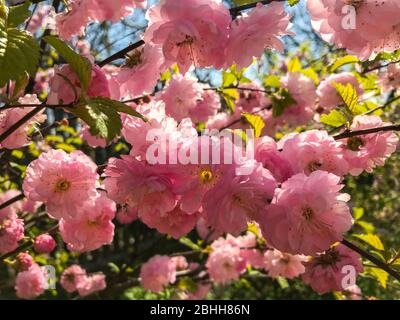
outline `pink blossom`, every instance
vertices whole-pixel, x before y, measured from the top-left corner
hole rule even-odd
[[[286,107],[282,115],[277,118],[281,121],[293,126],[304,124],[311,120],[315,111],[316,107],[315,103],[317,98],[315,85],[314,81],[298,71],[293,73],[289,72],[285,77],[281,78],[281,83],[282,87],[287,89],[290,95],[296,102],[295,104]]]
[[[343,148],[343,154],[350,167],[350,174],[356,176],[362,173],[364,170],[371,173],[376,166],[383,166],[387,158],[396,151],[399,139],[393,131],[387,131],[385,132],[381,132],[357,136],[342,140],[344,145]],[[380,117],[376,116],[356,116],[350,128],[353,131],[369,129],[391,125],[391,123],[382,121]]]
[[[97,147],[104,148],[106,147],[108,143],[106,139],[92,135],[89,130],[89,126],[85,123],[84,123],[81,131],[82,139],[86,141],[90,147],[95,148]]]
[[[104,290],[106,287],[106,278],[104,274],[100,272],[94,274],[88,275],[83,277],[82,281],[80,281],[77,285],[77,289],[80,296],[84,297],[94,293],[97,292]]]
[[[294,254],[304,254],[311,255],[328,249],[330,245],[342,239],[342,234],[350,229],[352,225],[352,217],[346,202],[349,200],[349,195],[338,193],[344,186],[339,184],[340,177],[324,171],[316,170],[308,176],[302,173],[293,176],[282,184],[282,188],[277,190],[273,204],[269,205],[260,217],[259,222],[264,236],[268,243],[278,250]]]
[[[235,280],[239,278],[241,272],[245,271],[246,264],[241,255],[240,247],[234,244],[230,243],[224,239],[220,238],[211,244],[212,251],[209,255],[206,264],[207,271],[214,282],[219,283],[226,283],[230,281]]]
[[[73,218],[60,219],[60,232],[63,239],[68,245],[68,247],[71,251],[78,252],[83,252],[95,250],[104,245],[110,244],[112,242],[114,235],[114,224],[110,221],[115,217],[116,207],[114,202],[108,199],[104,193],[100,193],[98,197],[94,201],[94,205],[88,204],[80,209],[79,215],[77,215]]]
[[[341,84],[345,86],[349,84],[353,86],[359,96],[363,94],[364,90],[362,86],[357,79],[353,74],[349,72],[344,72],[346,73],[333,74],[328,77],[323,81],[322,81],[318,87],[317,92],[320,107],[323,108],[323,112],[328,112],[339,105],[343,104],[343,100],[338,93],[334,85],[337,84]]]
[[[132,13],[134,8],[138,6],[143,9],[146,6],[147,0],[115,0],[111,1],[107,0],[85,0],[86,7],[88,11],[90,18],[96,21],[100,22],[104,21],[109,20],[113,22],[118,22],[122,18]]]
[[[196,230],[199,236],[203,239],[207,239],[211,241],[215,240],[221,236],[223,232],[219,231],[213,230],[213,228],[209,225],[207,221],[204,217],[200,217],[197,222],[196,226]]]
[[[59,37],[65,40],[68,40],[72,38],[72,36],[76,35],[83,36],[85,28],[89,21],[89,17],[87,9],[85,5],[86,0],[68,0],[69,10],[65,12],[60,13],[55,16],[56,26],[56,30]]]
[[[304,173],[308,175],[315,170],[323,170],[334,174],[338,176],[342,176],[348,173],[348,165],[341,152],[342,143],[335,141],[333,137],[329,136],[328,132],[320,130],[310,130],[291,136],[291,138],[286,139],[283,146],[282,156],[289,162],[294,173]]]
[[[21,200],[20,205],[21,203],[21,212],[34,213],[36,213],[39,208],[43,203],[41,202],[33,201],[29,199],[25,198],[26,199]]]
[[[187,74],[184,76],[180,74],[174,74],[158,97],[161,100],[165,103],[166,114],[179,122],[184,118],[189,117],[192,110],[196,108],[198,101],[202,99],[202,88],[195,78]]]
[[[30,19],[27,31],[34,33],[40,29],[42,29],[40,28],[47,29],[46,28],[54,30],[55,28],[55,11],[53,6],[49,5],[40,5],[39,7],[32,16],[32,18]]]
[[[24,236],[24,221],[15,217],[7,217],[0,220],[0,254],[4,254],[10,252],[14,250],[18,247],[18,242],[22,240]]]
[[[75,73],[69,65],[55,66],[54,76],[50,81],[50,93],[47,100],[48,104],[58,104],[61,102],[65,104],[73,103],[79,99],[81,91],[80,83],[78,78]],[[92,65],[92,76],[87,93],[89,97],[111,97],[110,84],[104,71],[96,65]],[[70,87],[72,82],[74,88]],[[68,82],[65,78],[70,80]]]
[[[263,268],[264,266],[264,256],[262,252],[260,250],[256,249],[242,249],[240,253],[241,257],[246,263],[246,265],[250,265],[254,268]]]
[[[94,198],[97,194],[96,189],[98,176],[97,172],[97,167],[90,158],[80,151],[75,151],[69,154],[62,150],[52,150],[41,154],[38,159],[31,162],[26,171],[26,176],[23,183],[23,188],[25,196],[33,201],[41,201],[46,203],[46,210],[50,216],[58,219],[63,218],[74,217],[78,215],[84,203]]]
[[[205,299],[207,295],[210,291],[211,287],[211,285],[206,283],[207,284],[198,283],[196,289],[196,291],[192,292],[188,292],[185,297],[185,300],[201,300]]]
[[[293,175],[293,170],[288,159],[279,151],[276,143],[273,139],[267,136],[263,136],[255,140],[255,158],[258,162],[262,163],[263,167],[269,170],[273,176],[278,182],[282,182],[286,181],[289,177]]]
[[[21,210],[21,201],[17,201],[9,205],[2,209],[0,209],[0,221],[9,218],[15,218],[17,217],[17,213]],[[10,189],[0,195],[0,204],[2,204],[14,198],[15,197],[20,195],[20,192],[15,189]]]
[[[267,250],[264,255],[264,268],[268,271],[268,275],[274,278],[282,276],[283,277],[290,279],[294,278],[305,272],[305,268],[303,262],[307,261],[306,257],[302,255],[293,255],[286,253],[281,252],[275,249],[273,250]]]
[[[319,32],[322,38],[329,43],[333,43],[340,48],[345,48],[351,53],[355,54],[360,58],[364,60],[374,58],[377,53],[381,51],[392,52],[399,48],[400,34],[400,5],[398,1],[376,0],[352,1],[344,0],[340,1],[322,0],[307,0],[307,6],[314,29]],[[352,5],[353,9],[350,13],[356,15],[351,19],[355,21],[354,27],[349,22],[349,11],[347,16],[343,14],[345,5]]]
[[[56,243],[53,237],[48,234],[43,234],[35,238],[34,246],[34,250],[38,253],[50,253],[55,249],[56,245]]]
[[[189,265],[185,257],[183,256],[175,256],[171,258],[173,262],[175,265],[176,270],[183,270],[188,269]]]
[[[83,287],[83,283],[85,282],[87,276],[86,272],[83,268],[78,265],[72,265],[64,270],[61,276],[60,282],[62,287],[68,292],[71,293],[77,291],[78,287]]]
[[[280,36],[291,34],[288,30],[290,26],[290,16],[286,14],[282,3],[272,3],[267,6],[263,6],[260,2],[249,14],[243,14],[232,22],[229,37],[229,41],[226,50],[226,65],[229,66],[235,63],[240,69],[249,66],[252,62],[253,57],[260,57],[266,48],[272,48],[283,52],[284,48],[283,43],[277,38]]]
[[[36,123],[41,123],[47,120],[43,110],[36,115],[28,121],[22,125],[9,136],[4,140],[0,143],[0,147],[10,149],[14,149],[19,148],[29,143],[28,132],[29,128]],[[7,131],[10,127],[20,120],[30,112],[34,109],[31,107],[22,107],[18,108],[12,108],[5,110],[0,113],[0,135]],[[35,104],[41,104],[36,95],[28,94],[18,99],[18,102],[23,105]]]
[[[33,264],[28,270],[18,273],[15,286],[17,297],[24,299],[32,299],[44,293],[48,286],[48,281],[47,274],[38,264]]]
[[[345,284],[342,284],[343,279],[347,272],[344,268],[350,266],[354,267],[354,271],[358,273],[362,272],[363,268],[360,257],[357,253],[340,244],[339,245],[331,248],[324,253],[319,254],[315,257],[305,264],[306,270],[302,277],[303,281],[311,286],[313,290],[320,294],[323,294],[332,291],[342,291],[346,289]]]
[[[346,288],[346,293],[348,297],[348,299],[353,300],[362,300],[363,297],[361,288],[355,284],[351,286]]]
[[[400,64],[396,63],[398,64],[390,64],[385,71],[385,72],[380,75],[379,82],[382,87],[383,94],[384,93],[388,92],[394,89],[397,90],[400,86]]]
[[[149,209],[144,211],[140,216],[141,220],[149,227],[157,229],[160,233],[167,234],[177,239],[189,233],[195,226],[198,219],[199,213],[191,213],[189,214],[181,210],[179,206],[176,206],[173,210],[168,212],[164,212],[163,208],[155,209],[155,206],[152,202],[151,206],[153,210]],[[147,196],[146,200],[150,202],[155,201],[153,202],[161,201],[157,198],[159,197],[157,193]],[[159,207],[164,203],[160,202]]]
[[[203,208],[208,221],[215,229],[233,234],[237,234],[243,231],[247,228],[247,222],[256,219],[259,213],[268,203],[272,199],[274,191],[276,187],[276,182],[269,171],[263,168],[260,163],[249,161],[243,165],[251,167],[253,171],[248,175],[244,175],[232,176],[232,174],[225,174],[221,181],[215,187],[205,194],[203,202]]]
[[[203,88],[201,99],[197,101],[196,107],[189,110],[189,114],[192,121],[196,123],[202,122],[206,122],[209,118],[217,114],[218,110],[221,106],[220,96],[213,90],[207,90],[207,88]]]
[[[127,206],[123,206],[117,213],[116,218],[120,224],[129,224],[136,220],[138,217],[138,215],[137,208],[131,208]]]
[[[140,279],[141,283],[145,289],[155,292],[161,292],[164,287],[175,282],[176,278],[176,266],[173,260],[169,256],[164,256],[156,255],[143,264],[140,271]]]
[[[20,252],[16,257],[15,261],[15,265],[16,269],[20,272],[22,271],[26,271],[35,263],[32,256],[29,254],[25,252]]]
[[[218,1],[210,0],[189,0],[185,1],[165,0],[161,0],[157,5],[150,8],[147,14],[147,18],[149,25],[144,36],[144,40],[162,46],[163,52],[167,66],[177,63],[181,73],[185,74],[193,63],[197,67],[209,67],[222,68],[225,58],[223,52],[226,46],[228,38],[228,29],[231,19],[229,11],[223,4]]]
[[[163,72],[162,67],[164,60],[162,51],[160,46],[150,44],[146,44],[144,47],[136,49],[132,52],[128,54],[128,58],[124,66],[120,68],[117,76],[117,80],[121,86],[121,91],[123,96],[131,98],[147,94],[151,94],[153,92],[161,73]]]
[[[240,107],[244,112],[253,112],[261,109],[266,107],[271,104],[271,100],[265,96],[264,90],[261,86],[253,82],[251,83],[240,84],[240,89],[238,89],[239,95],[239,99],[235,103],[236,107]]]

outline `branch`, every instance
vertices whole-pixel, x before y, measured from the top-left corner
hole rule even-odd
[[[44,109],[44,107],[42,106],[34,109],[27,114],[14,124],[10,127],[4,132],[0,135],[0,144],[7,138],[15,131],[32,118]]]
[[[25,197],[23,193],[20,194],[8,200],[0,205],[0,210],[1,210],[14,203],[18,201],[23,199]]]
[[[257,3],[268,4],[272,2],[284,2],[287,0],[262,0],[264,1],[259,1],[252,3],[247,4],[235,7],[230,9],[230,12],[233,17],[235,17],[239,15],[241,11],[242,11],[256,7]]]
[[[385,271],[396,279],[400,281],[400,274],[391,268],[385,263],[380,260],[366,251],[365,251],[349,241],[345,239],[344,238],[341,242],[341,243],[349,248],[354,251],[360,254],[361,256],[370,261],[380,268]]]
[[[342,139],[349,138],[356,136],[364,135],[373,133],[391,131],[400,131],[400,124],[394,124],[396,125],[392,125],[379,127],[367,129],[354,131],[346,131],[340,134],[334,136],[332,137],[336,140]]]

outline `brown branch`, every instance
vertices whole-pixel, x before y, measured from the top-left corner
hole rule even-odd
[[[32,118],[44,109],[43,105],[42,107],[38,107],[34,109],[27,114],[9,128],[4,132],[0,135],[0,144],[7,138],[15,131]]]
[[[337,140],[363,135],[380,132],[393,131],[399,131],[400,129],[400,124],[396,124],[394,125],[385,126],[379,127],[366,129],[362,130],[352,131],[346,131],[340,134],[333,136],[334,139]]]
[[[378,267],[385,271],[396,279],[400,281],[400,274],[388,266],[388,265],[369,253],[360,248],[351,242],[345,239],[344,238],[341,242],[341,243],[352,250],[360,254],[361,256],[375,264]]]
[[[20,194],[12,198],[1,204],[0,205],[0,210],[1,210],[18,201],[23,199],[25,197],[23,193]]]

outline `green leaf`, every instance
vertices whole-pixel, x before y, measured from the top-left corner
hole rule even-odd
[[[296,5],[301,1],[299,0],[288,0],[288,4],[292,7]]]
[[[92,66],[89,60],[75,52],[74,50],[57,37],[53,36],[47,36],[42,38],[49,44],[56,49],[56,50],[65,60],[70,66],[77,76],[80,82],[81,88],[81,95],[85,96],[91,81],[92,71]]]
[[[381,269],[374,267],[367,267],[364,272],[372,276],[376,279],[377,279],[383,288],[386,288],[387,284],[388,276],[389,276],[387,272]]]
[[[316,85],[320,84],[319,83],[319,80],[318,75],[315,71],[315,70],[311,68],[306,68],[308,69],[304,69],[300,70],[300,72],[309,78],[313,80]]]
[[[339,83],[335,83],[333,84],[348,110],[353,114],[357,114],[358,110],[357,108],[358,102],[358,95],[356,89],[350,84],[348,83],[345,87],[343,84]]]
[[[354,207],[353,210],[353,216],[355,220],[360,220],[364,214],[364,208],[356,207]]]
[[[275,88],[279,88],[281,85],[280,81],[280,77],[276,75],[271,75],[264,77],[263,82],[264,82],[264,86],[269,87]]]
[[[276,279],[281,288],[281,289],[285,289],[289,287],[289,283],[288,283],[287,279],[283,278],[284,277],[279,277]]]
[[[201,247],[196,244],[190,239],[186,237],[181,237],[179,240],[180,243],[188,247],[193,250],[197,251],[201,251]]]
[[[264,120],[263,119],[260,115],[256,115],[248,113],[241,113],[242,117],[249,123],[254,130],[254,136],[257,138],[261,136],[262,130],[265,126]]]
[[[66,108],[71,112],[80,118],[89,126],[91,134],[111,141],[120,134],[122,126],[120,115],[118,113],[124,113],[146,120],[143,116],[127,105],[121,102],[102,97],[96,97],[85,100],[87,101],[76,106]]]
[[[223,89],[222,88],[221,93],[227,105],[230,109],[233,113],[235,109],[235,102],[239,97],[239,95],[236,89]]]
[[[288,71],[291,72],[299,72],[302,68],[301,63],[298,57],[295,57],[289,61],[288,66]]]
[[[339,68],[343,66],[348,64],[355,63],[359,62],[359,59],[356,57],[351,55],[347,55],[344,57],[338,58],[332,65],[330,68],[330,71],[333,72],[337,70]]]
[[[184,291],[192,292],[192,293],[196,292],[198,288],[197,284],[192,278],[188,277],[184,277],[180,279],[177,285],[178,288]]]
[[[222,74],[222,88],[230,87],[231,86],[238,81],[235,75],[229,72],[223,71]]]
[[[36,70],[39,58],[39,47],[36,41],[28,32],[11,27],[8,26],[6,19],[0,18],[0,87],[2,87],[6,84],[8,80],[17,80],[19,76],[26,72],[33,74]]]
[[[14,6],[9,7],[8,19],[7,24],[8,22],[8,27],[16,27],[23,23],[24,22],[30,17],[31,13],[29,9],[30,5],[31,5],[30,1],[27,1],[22,4]]]
[[[356,224],[363,228],[365,232],[370,233],[374,233],[375,229],[374,225],[371,223],[364,221],[356,221]]]
[[[296,100],[292,98],[292,97],[287,89],[280,89],[279,92],[271,96],[272,104],[273,117],[277,117],[283,114],[284,110],[292,105],[297,104]]]
[[[377,235],[371,234],[354,234],[353,236],[365,242],[374,248],[380,250],[385,250],[384,246],[380,239]]]

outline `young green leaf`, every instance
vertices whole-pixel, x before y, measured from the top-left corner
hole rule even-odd
[[[262,130],[265,126],[264,120],[263,119],[260,115],[256,115],[248,113],[241,113],[242,117],[249,123],[254,130],[254,136],[256,137],[260,137],[262,132]]]
[[[360,60],[356,57],[351,55],[346,55],[346,56],[339,58],[334,62],[330,68],[330,71],[333,72],[337,70],[339,68],[345,65],[353,63],[356,63]]]
[[[378,250],[383,250],[385,249],[383,244],[378,236],[373,234],[354,234],[353,236],[365,242],[374,248]]]
[[[340,112],[337,110],[333,110],[327,115],[325,114],[321,115],[320,121],[325,124],[335,127],[340,127],[346,123],[347,121],[346,117]]]

